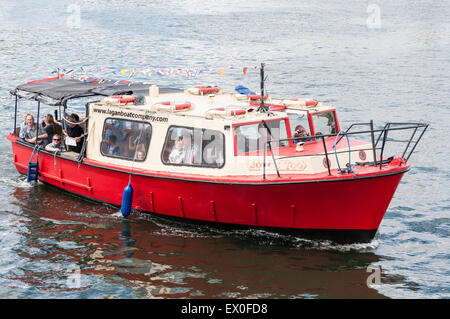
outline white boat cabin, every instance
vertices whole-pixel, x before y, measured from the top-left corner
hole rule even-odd
[[[264,102],[269,108],[269,112],[258,112],[259,100],[251,100],[255,97],[238,94],[225,94],[216,88],[204,87],[197,87],[178,92],[160,93],[157,86],[151,86],[148,95],[142,98],[134,98],[126,95],[109,97],[88,104],[88,134],[85,159],[115,166],[170,173],[216,176],[249,176],[280,173],[282,175],[327,173],[329,169],[327,163],[331,163],[331,168],[337,168],[336,157],[343,167],[349,160],[347,140],[343,139],[336,148],[342,152],[334,154],[335,137],[329,137],[324,140],[313,136],[318,135],[337,134],[340,130],[335,108],[317,102],[313,103],[303,100],[284,100],[267,97]],[[351,162],[373,161],[370,152],[363,151],[371,148],[371,144],[351,140]],[[294,133],[300,124],[312,137],[295,138]],[[328,155],[324,150],[325,143]]]

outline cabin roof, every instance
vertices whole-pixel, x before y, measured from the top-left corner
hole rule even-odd
[[[148,95],[150,84],[138,82],[121,81],[108,79],[103,79],[100,81],[97,79],[89,79],[85,81],[81,81],[77,79],[65,78],[50,78],[25,83],[18,86],[9,92],[12,94],[24,99],[39,101],[45,104],[54,106],[59,105],[64,105],[70,99],[89,96],[106,96],[122,94]],[[160,92],[177,92],[183,90],[167,87],[160,87]]]
[[[129,104],[112,104],[105,99],[96,103],[96,106],[108,108],[112,106],[130,110],[151,110],[161,114],[173,116],[199,117],[208,118],[207,112],[211,110],[244,109],[248,112],[242,116],[214,116],[214,120],[223,120],[227,122],[238,123],[242,123],[255,121],[268,120],[287,117],[286,112],[278,112],[274,111],[262,113],[257,111],[259,106],[258,101],[254,101],[255,103],[249,104],[248,98],[242,99],[239,94],[228,93],[206,94],[202,95],[189,93],[189,90],[171,92],[160,88],[159,93],[155,95],[146,95],[144,104],[139,105]],[[296,107],[294,112],[299,111],[320,112],[332,109],[330,106],[326,106],[320,103],[315,107]],[[185,110],[177,111],[162,110],[157,106],[172,105],[182,105],[186,103],[190,103],[191,107]],[[269,105],[282,103],[280,99],[273,99],[269,97],[265,103]]]

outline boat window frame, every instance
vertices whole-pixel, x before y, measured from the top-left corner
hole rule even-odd
[[[216,129],[204,128],[186,126],[171,124],[167,129],[166,134],[160,156],[161,163],[164,165],[174,166],[181,167],[189,167],[206,168],[221,169],[225,166],[226,160],[226,147],[225,136],[224,132]],[[206,130],[214,131],[220,133],[223,139],[223,145],[222,149],[223,153],[223,162],[221,166],[209,166],[201,164],[196,164],[172,163],[164,161],[163,157],[168,140],[170,130],[175,127],[175,128],[190,129],[202,129],[202,137]],[[203,152],[203,148],[201,151]]]
[[[292,139],[292,133],[291,133],[289,117],[288,117],[286,113],[286,117],[266,120],[265,119],[257,120],[249,122],[241,123],[237,123],[232,125],[233,143],[234,152],[234,156],[247,156],[248,152],[245,152],[238,154],[237,143],[237,137],[235,129],[240,126],[247,125],[258,124],[263,122],[261,121],[267,122],[265,123],[276,121],[285,121],[286,134],[288,139]],[[288,140],[289,146],[293,146],[293,144],[292,140]],[[279,146],[282,147],[287,147],[285,146]],[[260,150],[258,151],[262,151],[264,150]]]
[[[316,115],[321,114],[331,112],[335,115],[334,116],[336,127],[336,131],[335,135],[337,135],[340,131],[340,127],[337,115],[336,109],[327,109],[329,110],[317,111],[313,111],[315,112],[309,111],[308,112],[308,117],[309,123],[311,130],[311,136],[314,136],[316,135],[315,127],[314,122],[313,116],[318,116]],[[313,140],[316,141],[316,138],[314,137]]]
[[[133,162],[137,162],[142,163],[146,161],[149,151],[152,138],[153,134],[153,127],[150,122],[143,121],[131,120],[120,118],[107,117],[104,121],[102,130],[100,146],[100,151],[101,155],[110,158],[119,159]],[[108,154],[104,154],[102,149],[103,137],[105,130],[105,126],[107,119],[120,120],[142,124],[147,124],[150,126],[151,130],[151,134],[148,146],[145,152],[145,156],[143,160],[139,160],[133,156],[133,158],[126,157],[122,156],[112,156]]]

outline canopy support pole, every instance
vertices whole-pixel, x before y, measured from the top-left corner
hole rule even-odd
[[[36,122],[36,138],[35,142],[36,146],[38,144],[39,128],[39,124],[40,108],[40,101],[38,101],[37,117]]]
[[[18,101],[18,97],[19,96],[15,95],[15,105],[14,122],[13,131],[16,136],[17,117],[17,113]]]

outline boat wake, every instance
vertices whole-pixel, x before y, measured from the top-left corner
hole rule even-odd
[[[32,188],[40,184],[40,182],[32,182],[28,183],[26,180],[26,177],[22,176],[18,176],[20,177],[12,178],[2,178],[0,179],[0,183],[1,183],[8,186],[23,188]]]
[[[151,221],[159,227],[159,230],[152,233],[156,235],[169,236],[174,236],[186,238],[219,238],[230,237],[245,241],[253,245],[278,247],[282,246],[287,248],[302,249],[327,250],[345,252],[353,251],[358,252],[372,252],[379,246],[379,242],[377,236],[369,243],[360,243],[342,244],[326,240],[310,239],[258,229],[222,229],[207,225],[188,224],[170,220],[163,220],[151,217]]]

